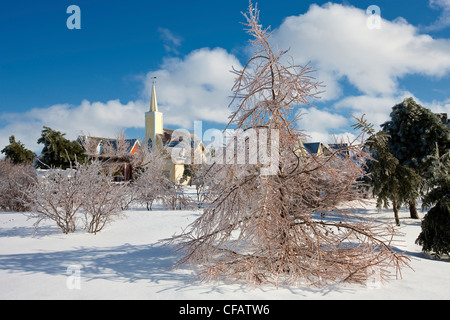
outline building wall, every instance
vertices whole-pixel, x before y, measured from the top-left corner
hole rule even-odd
[[[184,165],[183,163],[177,164],[173,163],[171,159],[167,159],[164,166],[163,173],[169,180],[176,183],[176,184],[180,184],[184,185],[188,183],[188,181],[181,181],[184,171]]]
[[[146,132],[145,143],[147,143],[149,139],[153,139],[151,140],[154,141],[157,134],[163,134],[163,114],[160,112],[146,112],[145,117],[145,124]]]

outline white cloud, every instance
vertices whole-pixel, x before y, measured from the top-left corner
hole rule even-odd
[[[338,99],[341,92],[339,81],[344,78],[363,93],[373,95],[392,95],[397,92],[399,79],[410,74],[421,74],[429,76],[442,77],[450,71],[450,41],[446,39],[433,39],[430,35],[419,34],[418,29],[401,19],[390,21],[382,19],[381,24],[381,29],[369,29],[366,23],[368,17],[364,10],[338,4],[327,4],[323,6],[312,5],[306,14],[286,18],[280,27],[273,31],[273,42],[279,44],[281,48],[290,48],[289,53],[297,63],[306,63],[312,60],[312,66],[318,70],[318,75],[324,77],[327,86],[331,89],[324,95],[323,100]]]
[[[71,140],[75,140],[79,134],[87,134],[95,136],[113,137],[120,131],[130,127],[143,127],[144,123],[144,114],[146,107],[141,101],[131,101],[126,104],[122,104],[119,100],[112,100],[105,103],[101,102],[90,102],[84,99],[81,104],[76,106],[72,106],[67,104],[59,104],[51,106],[47,108],[36,108],[24,113],[14,113],[2,114],[2,118],[9,124],[0,129],[0,147],[9,144],[8,137],[15,134],[16,139],[21,141],[28,148],[38,153],[44,146],[36,144],[44,125],[67,134],[66,137]]]
[[[152,77],[157,76],[156,90],[159,109],[164,115],[164,123],[185,128],[190,128],[195,120],[213,121],[226,124],[231,110],[227,108],[230,101],[231,89],[234,83],[234,76],[230,71],[232,67],[241,68],[241,64],[234,55],[221,48],[210,49],[203,48],[194,51],[183,58],[173,58],[165,59],[160,69],[148,73],[145,82],[145,90],[144,95],[149,99],[153,80]]]
[[[309,137],[308,141],[320,141],[326,143],[333,143],[336,138],[341,138],[354,140],[361,132],[349,132],[351,126],[357,122],[350,115],[360,118],[364,114],[367,121],[374,125],[374,130],[381,130],[381,124],[389,120],[393,107],[407,98],[411,97],[419,104],[435,113],[446,113],[450,114],[450,99],[443,101],[423,101],[416,97],[411,92],[405,91],[391,96],[372,96],[368,95],[350,96],[344,98],[333,104],[332,111],[327,111],[314,108],[305,108],[301,109],[302,116],[298,123],[298,128],[304,130]],[[341,114],[349,114],[346,118]]]
[[[407,91],[401,94],[394,96],[387,96],[379,97],[367,95],[355,96],[349,96],[334,104],[335,109],[346,109],[350,113],[357,117],[361,117],[364,113],[366,119],[371,123],[375,125],[378,130],[381,124],[389,120],[389,116],[393,106],[401,102],[406,98],[413,95]]]
[[[434,112],[437,113],[447,113],[450,117],[450,99],[445,100],[447,101],[437,101],[435,100],[430,103],[428,108]]]
[[[282,49],[290,48],[289,53],[297,64],[305,64],[311,61],[311,66],[317,70],[316,79],[324,82],[326,91],[321,100],[328,103],[328,110],[307,109],[308,113],[299,123],[299,127],[306,130],[313,140],[328,142],[332,139],[330,134],[349,136],[348,132],[350,124],[354,123],[353,119],[340,115],[348,112],[359,117],[364,113],[369,121],[378,126],[388,120],[392,107],[408,97],[414,97],[416,101],[435,112],[447,112],[449,104],[440,102],[422,102],[410,92],[400,88],[399,83],[406,75],[422,75],[437,78],[450,74],[450,39],[434,39],[428,35],[419,33],[419,29],[400,18],[391,21],[381,18],[381,29],[368,29],[366,11],[353,7],[329,3],[322,6],[312,5],[305,14],[287,17],[279,27],[274,30],[271,41]],[[359,91],[360,95],[342,97],[345,82],[349,83]],[[432,0],[434,5],[439,5],[444,11],[450,9],[450,0]]]
[[[364,113],[366,119],[373,124],[376,131],[381,129],[380,125],[389,120],[392,107],[400,103],[406,98],[412,97],[417,103],[435,113],[450,113],[450,101],[433,101],[431,102],[423,101],[413,95],[412,93],[405,91],[393,96],[376,97],[367,95],[355,96],[350,96],[343,99],[336,103],[334,106],[337,110],[341,109],[345,109],[356,117],[361,117]]]
[[[160,36],[164,43],[164,47],[165,49],[168,53],[172,53],[179,54],[178,49],[177,49],[181,44],[183,40],[181,36],[176,35],[170,30],[169,29],[160,27],[159,29],[158,27],[158,32]]]
[[[333,134],[341,133],[342,129],[348,125],[348,119],[339,114],[325,111],[312,107],[308,108],[303,108],[299,111],[301,115],[298,124],[298,128],[305,131],[305,134],[309,135],[309,140],[313,141],[332,142],[329,141]]]
[[[430,7],[436,9],[440,9],[443,11],[442,12],[438,19],[432,24],[431,25],[424,28],[425,31],[431,31],[440,30],[450,26],[450,0],[429,0]]]

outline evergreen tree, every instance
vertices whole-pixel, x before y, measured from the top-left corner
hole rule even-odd
[[[422,246],[423,251],[428,252],[433,251],[438,258],[444,254],[450,255],[450,199],[448,195],[439,201],[425,216],[422,222],[422,231],[416,241],[417,244]]]
[[[436,148],[435,154],[428,157],[426,161],[426,166],[424,178],[424,188],[428,191],[422,199],[422,208],[430,208],[437,204],[438,202],[446,197],[450,199],[450,177],[449,173],[450,169],[450,151],[441,156]]]
[[[416,172],[421,177],[423,182],[427,168],[426,163],[429,156],[434,154],[436,145],[440,154],[444,154],[450,147],[450,131],[448,127],[443,124],[438,115],[416,103],[412,98],[408,98],[398,105],[394,106],[390,115],[391,120],[386,122],[382,125],[383,130],[390,135],[388,142],[389,151],[398,159],[400,165],[410,168]],[[413,218],[419,218],[416,207],[417,192],[413,192],[409,203],[411,216]],[[420,191],[422,182],[415,187]]]
[[[417,185],[421,179],[412,169],[400,164],[398,159],[393,154],[389,152],[388,144],[390,137],[386,132],[380,131],[376,133],[372,125],[367,123],[363,116],[354,127],[357,129],[361,129],[370,135],[369,139],[365,142],[365,148],[372,154],[373,160],[368,162],[367,166],[368,170],[369,183],[373,188],[373,194],[377,199],[377,206],[379,210],[383,207],[387,208],[392,203],[396,224],[400,225],[398,210],[403,204],[408,204],[411,198],[417,197]]]
[[[428,161],[430,164],[426,173],[426,187],[430,190],[423,199],[423,207],[430,207],[434,205],[428,212],[423,219],[421,227],[422,231],[416,241],[417,244],[422,245],[423,251],[433,251],[438,258],[443,254],[450,254],[450,177],[449,173],[450,165],[450,155],[449,152],[440,157],[436,147],[436,154],[429,157]]]
[[[5,154],[6,158],[11,160],[14,164],[25,163],[32,163],[36,155],[35,153],[25,147],[20,141],[16,141],[14,135],[11,135],[9,139],[10,144],[4,148],[1,152]]]
[[[70,163],[77,161],[81,163],[86,159],[86,156],[83,148],[78,142],[69,140],[65,138],[65,134],[45,126],[37,142],[40,144],[44,144],[37,166],[41,168],[56,167],[64,169],[70,167]]]

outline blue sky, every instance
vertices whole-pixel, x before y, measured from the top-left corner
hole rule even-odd
[[[7,144],[9,135],[13,134],[32,150],[39,152],[42,147],[36,144],[43,124],[66,133],[71,140],[81,133],[102,136],[111,136],[123,129],[129,138],[143,138],[144,113],[148,108],[152,77],[157,76],[157,96],[166,127],[191,129],[194,120],[202,120],[205,128],[224,128],[229,110],[227,106],[234,78],[228,71],[245,63],[250,53],[247,34],[243,31],[241,11],[247,10],[248,0],[208,1],[153,1],[139,0],[117,1],[44,1],[0,0],[0,148]],[[299,124],[315,140],[328,141],[330,134],[354,136],[348,113],[359,115],[366,112],[368,119],[378,125],[387,120],[392,106],[410,95],[435,112],[450,112],[450,0],[378,0],[318,1],[264,0],[258,2],[262,24],[273,29],[272,43],[283,49],[290,48],[289,54],[300,64],[310,61],[317,71],[316,78],[327,86],[321,100],[315,102],[316,108],[302,107],[303,119]],[[78,5],[81,10],[81,30],[69,30],[65,23],[70,16],[65,10],[72,4]],[[377,5],[381,11],[380,29],[368,30],[366,9],[371,5]]]

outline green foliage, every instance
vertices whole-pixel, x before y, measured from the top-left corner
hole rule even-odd
[[[450,155],[448,151],[450,147],[450,130],[448,126],[443,125],[438,115],[416,103],[413,99],[409,98],[394,107],[390,115],[392,119],[382,125],[384,131],[376,133],[372,126],[364,118],[358,119],[355,129],[362,129],[370,136],[365,145],[373,155],[374,159],[368,166],[374,193],[378,198],[378,206],[387,206],[391,200],[396,211],[395,207],[417,198],[422,192],[423,208],[433,207],[426,215],[422,223],[422,232],[416,242],[423,246],[423,251],[434,251],[438,256],[449,252],[450,246],[450,218],[449,214],[450,192],[450,179],[449,175],[450,163]]]
[[[382,206],[387,208],[391,201],[396,209],[403,205],[408,204],[412,197],[416,196],[417,192],[416,187],[420,180],[419,176],[411,169],[405,166],[400,165],[399,161],[388,151],[387,144],[382,142],[378,137],[384,135],[383,131],[374,135],[368,140],[367,145],[373,153],[375,161],[372,161],[369,168],[369,171],[373,188],[373,193],[377,198],[377,205],[380,210]]]
[[[76,161],[82,163],[86,160],[86,155],[83,148],[78,142],[69,140],[65,138],[65,134],[45,126],[37,142],[44,145],[41,155],[37,164],[38,167],[43,168],[55,167],[65,169],[70,167],[70,164]]]
[[[418,192],[411,194],[410,211],[412,218],[419,218],[415,206],[415,201],[419,196],[420,193],[425,194],[431,189],[427,185],[426,176],[430,170],[430,164],[429,157],[435,153],[444,154],[450,147],[450,129],[442,123],[440,116],[423,107],[415,102],[412,98],[408,98],[401,103],[393,107],[390,115],[391,119],[382,125],[383,130],[390,136],[388,143],[389,151],[399,160],[399,164],[414,170],[416,174],[420,177],[415,188]],[[432,170],[437,169],[433,166]]]
[[[10,144],[4,148],[1,152],[4,154],[6,158],[10,160],[15,164],[28,163],[32,163],[36,155],[35,153],[25,147],[20,141],[16,141],[13,134],[9,139]]]
[[[439,258],[441,255],[450,253],[450,213],[449,209],[450,205],[450,200],[448,196],[445,196],[426,214],[422,222],[422,231],[416,241],[416,244],[421,245],[424,252],[432,252]]]
[[[422,222],[422,231],[416,241],[417,244],[422,245],[423,251],[432,252],[439,258],[443,254],[449,254],[450,250],[450,215],[449,211],[450,203],[450,178],[449,174],[450,162],[450,155],[448,152],[440,157],[436,149],[436,153],[427,159],[428,168],[425,172],[426,176],[426,186],[429,191],[423,198],[423,207],[432,207],[425,216]]]
[[[438,202],[445,197],[450,197],[450,177],[449,173],[450,165],[450,153],[448,152],[441,156],[440,157],[438,151],[433,155],[429,156],[426,160],[426,170],[424,170],[424,175],[425,181],[424,186],[427,192],[423,197],[423,208],[435,206],[434,205]]]
[[[386,122],[382,125],[383,130],[390,136],[388,143],[389,151],[399,160],[400,164],[413,169],[417,172],[422,175],[425,163],[428,156],[434,154],[437,145],[439,154],[445,154],[450,147],[450,131],[449,127],[444,125],[438,115],[416,103],[412,98],[408,98],[398,105],[394,106],[390,115],[391,120]]]
[[[368,123],[363,117],[357,120],[357,124],[352,127],[357,129],[361,129],[370,136],[365,143],[365,149],[371,154],[373,159],[367,165],[369,179],[368,183],[372,186],[373,194],[377,199],[377,206],[380,210],[383,207],[388,208],[391,202],[393,206],[397,225],[400,225],[397,209],[402,205],[409,203],[410,200],[418,196],[416,187],[421,178],[411,168],[401,165],[399,161],[389,150],[388,144],[390,139],[387,133],[383,131],[375,132],[372,125]]]

